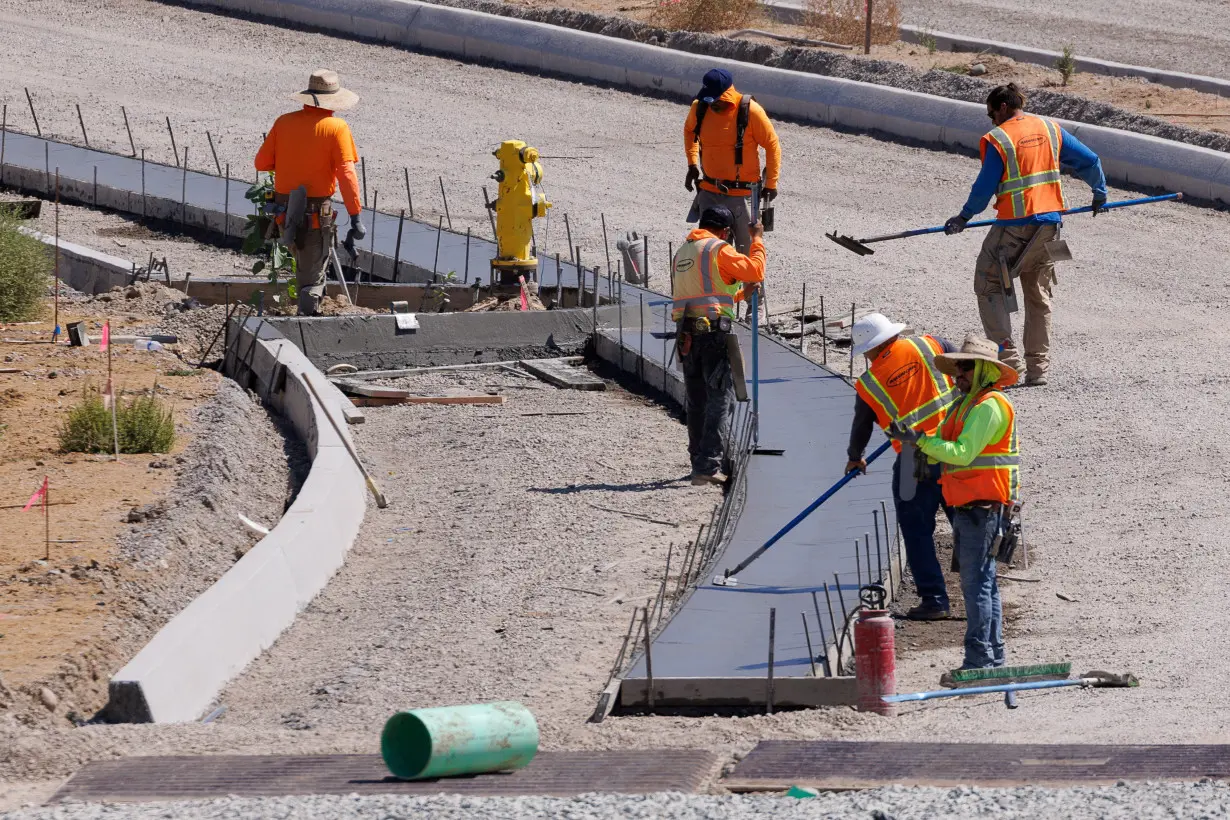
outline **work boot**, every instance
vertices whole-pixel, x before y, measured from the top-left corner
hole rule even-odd
[[[1024,386],[1028,387],[1037,386],[1046,386],[1048,383],[1048,377],[1044,374],[1026,376],[1024,382]]]
[[[910,620],[921,621],[932,621],[948,619],[950,615],[949,609],[940,606],[934,603],[921,603],[907,611],[906,618]]]
[[[702,486],[710,484],[717,485],[724,485],[726,482],[726,478],[722,473],[718,472],[713,474],[693,473],[691,477],[691,484],[694,486]]]

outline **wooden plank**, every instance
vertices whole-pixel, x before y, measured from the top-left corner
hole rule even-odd
[[[360,384],[339,379],[334,381],[335,385],[344,393],[350,396],[355,396],[373,398],[404,398],[410,396],[410,391],[404,389],[375,385]]]
[[[563,389],[594,390],[606,390],[606,383],[585,369],[570,365],[568,359],[533,359],[520,361],[519,364],[540,379]]]
[[[475,405],[499,405],[505,403],[505,397],[498,395],[422,396],[412,396],[408,395],[395,397],[351,397],[351,403],[357,407],[372,407],[407,404]]]
[[[731,707],[764,706],[766,701],[766,680],[762,677],[742,678],[654,678],[655,706],[670,707],[697,706],[724,706]],[[852,677],[818,678],[804,677],[800,678],[777,678],[774,682],[774,707],[809,708],[813,707],[853,705],[857,703],[857,680]],[[647,705],[647,681],[643,679],[622,680],[620,691],[620,705],[625,708]]]
[[[366,419],[365,415],[362,411],[351,404],[343,404],[342,411],[346,423],[352,425],[365,423]]]
[[[354,380],[388,378],[399,378],[429,372],[441,372],[487,368],[519,364],[517,360],[503,360],[505,361],[471,363],[451,365],[370,371],[361,371],[354,373],[347,373],[339,378]],[[584,360],[581,355],[571,357],[563,357],[559,360],[567,362],[573,361],[579,362]],[[331,380],[336,381],[338,377],[330,376]]]

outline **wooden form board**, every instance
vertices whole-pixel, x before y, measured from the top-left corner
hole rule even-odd
[[[766,705],[767,679],[762,677],[734,678],[654,678],[655,706],[670,707],[698,706],[731,707],[762,706]],[[852,705],[857,704],[857,685],[854,677],[798,677],[774,679],[774,707],[787,708],[804,708]],[[619,703],[623,708],[647,706],[647,681],[643,679],[625,679],[620,684]]]
[[[357,407],[371,407],[408,404],[478,405],[499,405],[505,403],[505,396],[495,395],[425,396],[407,396],[389,397],[351,397],[351,403]]]
[[[571,363],[572,357],[566,358],[521,360],[519,364],[539,379],[564,389],[593,390],[606,390],[606,383],[583,367],[575,366]]]

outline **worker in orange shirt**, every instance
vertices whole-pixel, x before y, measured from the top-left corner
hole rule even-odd
[[[672,260],[673,317],[678,327],[677,342],[687,399],[687,419],[692,485],[723,484],[726,443],[722,439],[735,395],[730,356],[740,354],[728,344],[735,303],[742,300],[765,279],[766,254],[761,226],[751,225],[751,255],[744,255],[728,244],[732,238],[734,217],[724,206],[712,206],[701,212],[698,228],[690,232]]]
[[[360,218],[361,211],[360,188],[354,164],[358,161],[357,150],[348,124],[333,113],[352,108],[359,100],[358,95],[342,87],[336,71],[319,70],[312,73],[307,90],[291,96],[304,105],[301,110],[282,115],[275,122],[255,158],[256,171],[274,172],[275,202],[284,206],[298,187],[305,187],[306,207],[302,222],[291,228],[290,250],[296,262],[296,280],[300,315],[316,315],[324,292],[325,279],[336,237],[335,214],[331,199],[339,184],[345,207],[350,216],[348,239],[362,239],[366,232]],[[280,214],[279,219],[284,234],[288,228]]]
[[[734,217],[733,244],[740,253],[748,254],[751,247],[750,225],[760,220],[758,214],[753,213],[752,186],[760,185],[760,204],[770,203],[776,198],[781,161],[778,137],[763,108],[749,95],[742,95],[734,88],[731,74],[723,69],[713,69],[706,73],[684,124],[684,146],[688,164],[685,187],[689,192],[696,188],[695,213],[699,213],[710,207],[720,206],[728,209]],[[760,148],[765,152],[765,173],[761,179]]]

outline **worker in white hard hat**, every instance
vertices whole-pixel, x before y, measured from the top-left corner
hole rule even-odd
[[[939,370],[934,360],[937,355],[958,350],[951,342],[931,336],[903,336],[904,324],[895,323],[880,313],[872,313],[856,321],[852,328],[853,352],[867,357],[867,369],[855,383],[857,396],[849,443],[846,472],[867,469],[863,455],[876,423],[885,430],[895,423],[926,434],[938,429],[950,404],[957,398],[952,379]],[[934,539],[937,512],[943,506],[939,464],[929,464],[926,457],[894,440],[897,458],[894,463],[892,485],[895,511],[920,603],[908,611],[907,617],[917,620],[938,620],[949,616],[949,600],[943,573],[936,554]]]

